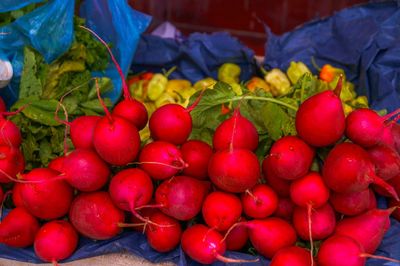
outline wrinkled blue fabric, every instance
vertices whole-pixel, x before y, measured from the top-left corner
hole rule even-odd
[[[42,54],[47,62],[51,62],[63,53],[68,50],[73,38],[73,25],[74,1],[55,0],[50,1],[46,4],[37,8],[31,12],[17,19],[13,22],[0,28],[0,54],[3,59],[7,59],[12,63],[14,75],[11,83],[0,91],[0,95],[6,102],[8,106],[17,100],[20,76],[23,68],[23,49],[25,45],[29,45]],[[0,8],[0,12],[4,12],[17,9],[32,3],[41,2],[39,1],[20,1],[15,0],[11,1],[1,1]]]
[[[171,74],[171,78],[183,78],[194,82],[207,77],[217,78],[217,69],[224,63],[229,62],[238,64],[242,71],[240,77],[241,80],[248,80],[255,73],[254,52],[242,44],[235,38],[225,32],[220,32],[211,34],[194,33],[183,39],[163,38],[149,34],[143,35],[139,43],[131,68],[134,72],[147,71],[160,72],[164,69],[167,70],[177,65],[177,69]]]
[[[80,10],[80,15],[86,19],[86,25],[93,30],[108,43],[112,43],[112,51],[124,74],[127,74],[131,64],[140,36],[147,28],[150,21],[150,17],[134,10],[130,7],[126,0],[116,0],[112,1],[104,0],[87,0],[82,3]],[[111,62],[108,66],[105,72],[97,72],[92,74],[98,76],[106,76],[112,79],[115,89],[103,96],[109,97],[115,103],[120,96],[122,91],[122,81],[115,66]]]
[[[371,102],[371,107],[375,109],[387,109],[391,111],[400,107],[400,70],[399,66],[400,58],[400,5],[398,1],[386,1],[347,9],[340,12],[328,18],[311,22],[294,31],[285,34],[281,36],[277,36],[268,31],[268,40],[266,44],[265,67],[270,68],[276,67],[286,69],[291,61],[302,61],[315,71],[311,60],[312,56],[319,66],[328,63],[344,69],[349,80],[355,83],[357,92],[363,95],[367,95]]]
[[[1,0],[0,3],[0,13],[7,12],[20,9],[30,4],[35,3],[43,2],[45,0],[17,0],[19,1],[13,0]]]

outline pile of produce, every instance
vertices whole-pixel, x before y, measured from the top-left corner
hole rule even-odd
[[[77,248],[80,235],[96,240],[112,239],[128,227],[145,233],[150,247],[159,252],[167,252],[179,247],[193,260],[203,264],[210,264],[218,260],[225,262],[247,262],[223,256],[226,250],[235,250],[260,255],[272,260],[271,265],[365,265],[367,258],[373,256],[390,224],[390,214],[400,220],[400,210],[395,208],[377,209],[376,193],[389,198],[391,206],[400,206],[400,127],[396,122],[399,111],[384,116],[368,108],[366,98],[355,94],[352,84],[347,81],[343,72],[328,65],[324,66],[317,77],[301,62],[292,63],[286,74],[277,68],[265,72],[264,78],[256,78],[244,83],[239,82],[240,67],[229,63],[221,66],[217,81],[209,79],[194,84],[166,79],[168,74],[142,74],[130,82],[130,87],[123,81],[123,99],[110,109],[99,94],[105,82],[87,77],[71,85],[71,76],[60,75],[65,61],[59,61],[38,70],[37,55],[27,49],[25,67],[30,67],[31,85],[39,83],[34,95],[25,96],[13,107],[14,113],[1,110],[0,161],[0,180],[6,196],[12,194],[12,202],[6,202],[11,209],[0,223],[0,243],[17,248],[33,246],[36,254],[43,261],[56,263],[70,257]],[[49,116],[44,124],[43,115],[28,115],[35,108],[45,109]],[[54,140],[58,150],[49,149],[55,131],[63,132]],[[58,85],[51,86],[48,73],[56,73]],[[89,57],[83,57],[79,73],[83,73]],[[66,126],[73,151],[63,135]],[[55,105],[48,109],[44,107],[44,99]],[[62,80],[68,80],[68,89],[61,87]],[[24,167],[24,156],[30,167]],[[21,82],[21,89],[30,82]]]

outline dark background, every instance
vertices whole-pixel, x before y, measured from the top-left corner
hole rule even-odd
[[[243,43],[253,49],[257,55],[263,55],[266,36],[263,25],[260,21],[265,22],[271,29],[274,34],[281,34],[291,30],[297,26],[316,18],[326,17],[344,8],[369,1],[363,0],[251,0],[129,0],[130,5],[137,10],[153,16],[153,20],[149,30],[150,31],[162,22],[167,21],[172,23],[185,34],[196,32],[211,32],[224,30],[239,38]]]

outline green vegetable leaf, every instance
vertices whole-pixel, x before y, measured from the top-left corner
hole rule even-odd
[[[28,47],[24,47],[24,66],[22,71],[20,85],[19,94],[19,98],[25,98],[30,96],[34,96],[39,97],[42,93],[42,84],[40,80],[36,75],[38,70],[37,64],[38,64],[35,51]]]

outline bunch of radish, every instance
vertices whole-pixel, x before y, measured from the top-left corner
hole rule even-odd
[[[150,246],[158,252],[168,252],[180,246],[189,257],[202,264],[210,264],[216,261],[241,263],[257,261],[230,258],[224,253],[228,250],[239,251],[250,245],[261,255],[271,260],[271,265],[346,265],[353,266],[364,265],[368,257],[397,261],[373,255],[390,225],[390,214],[399,219],[400,169],[400,126],[389,120],[398,112],[382,117],[370,109],[356,109],[346,119],[340,99],[341,81],[334,91],[325,91],[309,98],[301,104],[296,116],[297,136],[286,136],[276,141],[261,163],[255,153],[260,141],[255,125],[240,113],[240,107],[236,108],[230,117],[219,125],[213,136],[212,146],[200,140],[189,139],[192,129],[191,112],[201,99],[201,95],[188,109],[174,103],[161,106],[149,118],[143,104],[131,97],[121,71],[110,50],[111,57],[122,77],[124,97],[111,111],[104,106],[105,116],[82,116],[66,123],[70,129],[70,137],[75,149],[52,161],[48,166],[24,172],[23,159],[18,147],[22,141],[3,130],[0,139],[1,169],[0,183],[14,182],[13,187],[6,194],[12,193],[14,207],[0,223],[0,243],[19,248],[33,245],[36,255],[43,261],[56,263],[71,256],[77,247],[80,235],[96,240],[112,239],[128,227],[144,233]],[[138,132],[148,123],[153,141],[142,146]],[[389,197],[391,208],[383,210],[377,208],[376,193]],[[325,158],[317,157],[321,148],[330,150]],[[308,248],[296,246],[296,243],[306,243]],[[10,122],[2,117],[4,125]]]

